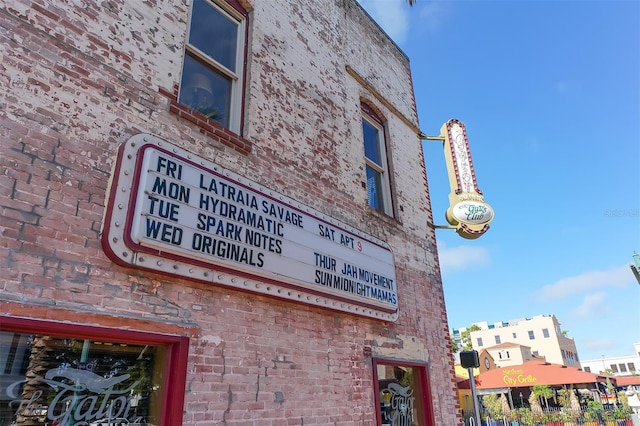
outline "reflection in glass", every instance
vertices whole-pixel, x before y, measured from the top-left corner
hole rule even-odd
[[[23,334],[0,331],[0,425],[41,426],[88,426],[117,419],[123,422],[154,425],[160,424],[163,379],[162,374],[166,353],[166,347]]]
[[[374,163],[378,165],[381,163],[380,156],[379,130],[367,121],[367,120],[362,119],[363,127],[363,131],[365,150],[365,155],[367,159]]]
[[[216,121],[225,127],[229,127],[229,111],[231,99],[231,95],[232,81],[204,66],[189,56],[185,56],[184,65],[180,87],[180,93],[178,101],[208,118]]]
[[[423,407],[423,391],[421,387],[420,370],[415,367],[406,366],[377,364],[377,376],[382,425],[391,426],[405,426],[424,425],[425,413],[425,407]]]
[[[239,23],[231,18],[216,7],[203,0],[196,0],[193,5],[192,19],[191,28],[189,36],[189,43],[233,72],[236,72],[236,57]]]

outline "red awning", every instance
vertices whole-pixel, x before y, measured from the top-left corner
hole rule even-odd
[[[632,385],[636,386],[640,385],[640,376],[616,376],[615,379],[616,383],[618,387],[624,387]]]
[[[605,383],[607,377],[583,371],[575,367],[568,367],[563,365],[547,363],[543,360],[532,360],[521,365],[498,368],[479,374],[475,377],[475,381],[477,389],[484,389],[530,387],[537,385],[549,385],[592,384],[598,382]],[[611,382],[615,384],[615,378],[611,377]]]

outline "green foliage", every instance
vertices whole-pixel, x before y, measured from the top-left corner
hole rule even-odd
[[[457,342],[453,339],[451,339],[452,354],[453,353],[457,353],[461,351],[461,348]]]
[[[471,350],[474,348],[473,347],[470,336],[471,332],[481,330],[481,327],[476,324],[471,325],[471,326],[461,333],[462,350]]]
[[[525,407],[521,407],[516,409],[512,411],[512,417],[516,419],[522,425],[534,425],[535,423],[534,415],[530,409]]]
[[[502,407],[502,403],[498,394],[489,394],[483,396],[482,399],[483,404],[489,414],[490,418],[494,419],[498,419],[503,417]]]
[[[591,400],[587,402],[587,414],[589,415],[589,419],[592,420],[596,420],[603,416],[602,415],[604,410],[602,403],[598,401],[594,400]]]

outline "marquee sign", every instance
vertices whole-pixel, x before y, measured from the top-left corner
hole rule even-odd
[[[446,213],[446,219],[454,227],[459,235],[467,239],[474,239],[479,237],[489,229],[489,223],[493,220],[494,214],[493,210],[489,204],[485,203],[482,192],[478,187],[477,184],[467,137],[464,124],[457,120],[451,119],[442,126],[440,133],[444,142],[445,159],[448,172],[451,191],[449,195],[450,205]]]
[[[138,134],[120,147],[103,230],[103,247],[111,259],[120,265],[157,271],[192,279],[371,317],[395,321],[398,314],[397,287],[393,254],[385,243],[280,194],[276,193],[174,145],[148,134]]]

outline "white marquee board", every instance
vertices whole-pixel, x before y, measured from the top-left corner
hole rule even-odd
[[[398,313],[397,286],[393,254],[385,243],[280,194],[276,193],[174,145],[148,134],[140,134],[133,137],[120,149],[103,231],[103,246],[111,258],[120,264],[143,268],[310,304],[376,318],[395,321]]]

